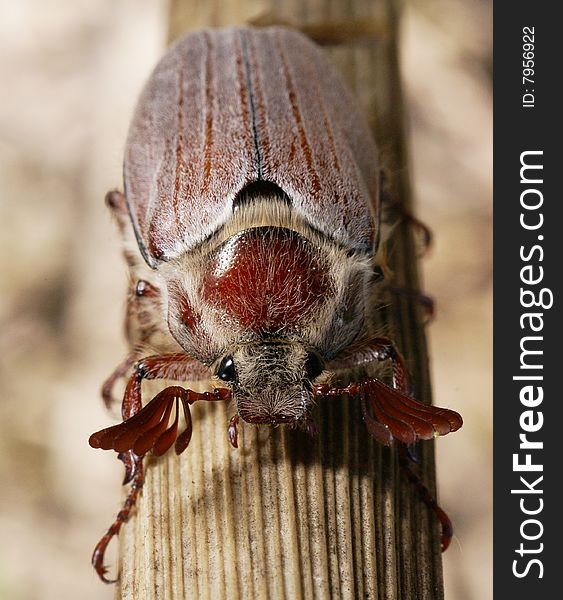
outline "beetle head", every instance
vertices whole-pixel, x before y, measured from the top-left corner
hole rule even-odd
[[[268,424],[291,423],[301,420],[313,403],[312,382],[322,371],[322,364],[317,354],[306,349],[302,344],[294,342],[263,342],[241,345],[225,356],[217,363],[216,376],[230,385],[239,414],[244,421],[256,424]]]

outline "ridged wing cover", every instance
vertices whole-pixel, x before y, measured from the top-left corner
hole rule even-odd
[[[277,184],[289,197],[294,207],[312,226],[349,248],[368,252],[376,247],[379,215],[378,165],[375,145],[356,101],[320,50],[303,35],[288,29],[277,27],[265,29],[235,28],[190,33],[176,43],[158,64],[143,91],[131,125],[126,148],[124,170],[126,196],[136,234],[143,256],[152,267],[159,261],[175,258],[213,234],[231,216],[233,200],[247,184],[261,180]]]

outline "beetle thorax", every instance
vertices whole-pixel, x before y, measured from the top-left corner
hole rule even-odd
[[[186,351],[210,365],[226,352],[242,344],[260,343],[275,340],[300,343],[306,348],[313,348],[322,355],[330,354],[349,343],[357,334],[363,320],[364,285],[368,269],[367,260],[348,256],[345,249],[311,228],[293,213],[288,203],[278,198],[260,197],[237,207],[227,224],[207,241],[178,259],[164,265],[162,269],[170,293],[169,324],[171,332]]]
[[[320,307],[331,292],[331,280],[325,256],[306,239],[297,232],[285,228],[266,226],[243,230],[229,238],[211,254],[202,279],[201,297],[204,302],[215,310],[226,322],[261,336],[281,336],[288,335],[304,326],[313,310]]]

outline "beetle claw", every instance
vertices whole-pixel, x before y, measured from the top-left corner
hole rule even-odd
[[[134,478],[136,474],[137,470],[138,460],[139,459],[135,460],[135,456],[130,450],[125,452],[120,452],[117,457],[117,458],[123,462],[125,469],[125,473],[122,485],[126,485],[131,482]]]

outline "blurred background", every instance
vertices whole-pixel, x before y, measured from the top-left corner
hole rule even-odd
[[[122,468],[112,455],[93,451],[86,444],[90,432],[109,421],[99,399],[99,386],[126,351],[122,333],[125,272],[114,228],[102,199],[106,191],[121,185],[121,160],[128,122],[141,85],[164,49],[166,37],[166,0],[0,0],[0,76],[3,91],[0,106],[0,382],[0,600],[79,598],[83,600],[112,598],[113,590],[100,584],[89,565],[90,551],[120,504]],[[437,300],[437,317],[428,329],[436,404],[450,407],[464,414],[465,428],[437,443],[440,502],[455,522],[456,536],[444,559],[447,600],[486,600],[492,597],[492,349],[491,342],[492,260],[492,8],[490,0],[410,0],[405,3],[402,31],[402,64],[408,108],[412,174],[418,214],[434,231],[436,243],[423,265],[425,287]]]

